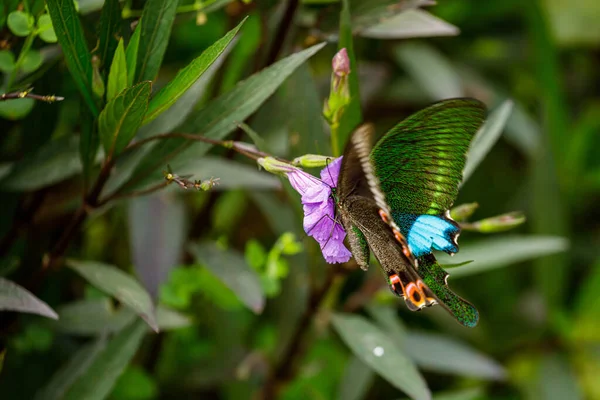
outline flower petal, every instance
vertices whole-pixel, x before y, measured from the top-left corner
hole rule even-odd
[[[343,156],[335,159],[324,168],[321,172],[321,177],[322,181],[331,187],[336,187],[339,175],[342,160]]]

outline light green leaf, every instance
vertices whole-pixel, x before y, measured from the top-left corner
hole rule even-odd
[[[561,400],[565,399],[574,400],[578,400],[584,398],[578,385],[578,380],[568,361],[568,358],[555,354],[548,354],[542,359],[539,374],[539,380],[537,383],[537,393],[539,393],[541,399],[548,400]]]
[[[24,37],[29,35],[33,31],[35,20],[33,16],[26,12],[22,11],[12,11],[8,16],[7,20],[7,24],[12,33],[18,36]]]
[[[2,72],[9,73],[13,71],[15,67],[15,59],[14,55],[11,51],[7,50],[0,50],[0,71]]]
[[[254,270],[248,266],[243,256],[232,250],[223,251],[218,248],[212,243],[203,243],[199,245],[195,244],[190,245],[190,250],[197,262],[201,263],[231,289],[245,305],[257,314],[261,313],[264,307],[265,297],[258,276]]]
[[[20,68],[23,73],[30,73],[36,71],[43,63],[43,58],[39,50],[31,49],[24,55]]]
[[[105,338],[101,337],[91,343],[83,346],[62,366],[53,375],[50,381],[43,387],[37,390],[34,400],[60,400],[64,399],[65,394],[78,379],[85,374],[97,357],[105,350],[106,344]]]
[[[149,295],[139,282],[129,275],[113,266],[91,261],[68,260],[67,264],[95,287],[114,297],[132,309],[142,317],[154,331],[158,332],[158,327],[153,304]]]
[[[23,313],[28,313],[35,314],[54,319],[58,319],[58,315],[46,303],[39,299],[26,289],[9,280],[0,277],[0,311],[13,311]]]
[[[179,0],[148,0],[145,4],[142,14],[143,23],[141,27],[140,34],[139,46],[137,54],[134,83],[145,81],[151,81],[155,79],[160,68],[169,39]]]
[[[193,119],[182,126],[181,131],[197,133],[201,131],[203,136],[214,139],[222,139],[228,134],[237,128],[237,124],[245,119],[257,110],[260,106],[281,84],[296,68],[322,48],[325,44],[320,44],[294,54],[278,62],[240,83],[233,89],[207,104],[204,108],[195,114]],[[161,171],[168,162],[176,155],[178,160],[191,159],[198,159],[210,149],[211,145],[203,143],[190,143],[190,141],[177,139],[162,140],[159,145],[155,145],[143,158],[129,182],[145,179],[154,183],[158,179],[163,179]]]
[[[47,0],[46,2],[52,21],[55,32],[62,49],[69,70],[83,97],[94,116],[98,116],[99,112],[95,96],[92,89],[92,71],[91,56],[88,49],[79,17],[72,0]]]
[[[411,360],[402,352],[400,346],[376,326],[359,316],[337,313],[332,318],[333,325],[341,337],[359,359],[372,368],[392,385],[401,390],[414,399],[431,399],[431,395],[426,383]]]
[[[109,102],[120,93],[128,87],[128,75],[126,59],[123,41],[124,40],[120,39],[116,48],[108,76],[107,91],[107,101]]]
[[[14,191],[22,191],[35,190],[61,181],[82,172],[82,166],[79,157],[79,141],[77,136],[69,135],[56,140],[51,141],[43,146],[36,152],[29,157],[23,159],[14,164],[10,172],[0,183],[0,187],[5,190]],[[5,103],[12,103],[19,100],[17,100]]]
[[[347,364],[338,388],[337,400],[360,400],[365,398],[369,389],[373,383],[375,376],[374,371],[357,357],[353,355]]]
[[[29,114],[35,104],[35,100],[28,98],[21,98],[8,101],[0,102],[0,117],[11,120],[18,120],[23,118]]]
[[[138,320],[114,336],[102,351],[98,354],[90,365],[73,384],[62,399],[65,400],[103,400],[109,395],[118,378],[123,372],[137,351],[146,332],[146,327],[142,322]]]
[[[425,43],[419,43],[407,42],[397,46],[394,50],[394,56],[397,61],[419,85],[431,100],[439,100],[457,97],[463,97],[464,93],[460,76],[447,59],[435,48]]]
[[[237,25],[237,26],[216,42],[177,74],[169,83],[155,95],[149,105],[147,114],[144,120],[144,125],[151,121],[174,104],[198,79],[224,51],[233,39],[245,21],[245,19]]]
[[[468,153],[466,163],[463,172],[463,178],[461,186],[465,183],[488,153],[501,135],[508,119],[510,117],[513,106],[512,100],[507,100],[492,112],[484,124],[479,130],[473,139]]]
[[[128,85],[130,86],[134,84],[135,73],[137,65],[138,52],[139,48],[139,44],[142,28],[142,20],[140,19],[131,37],[126,49],[126,59],[128,75]]]
[[[497,237],[463,245],[460,252],[452,257],[445,254],[438,254],[439,262],[444,265],[474,260],[474,262],[464,266],[453,268],[449,271],[452,278],[467,276],[508,265],[533,259],[539,257],[566,251],[569,247],[569,241],[565,238],[553,236],[529,235],[511,235],[509,236]]]
[[[369,303],[366,308],[367,311],[372,318],[387,332],[389,336],[393,338],[396,343],[402,344],[407,335],[406,327],[403,325],[397,314],[397,310],[391,306],[375,305],[373,303]]]
[[[148,102],[151,92],[151,82],[142,82],[123,91],[111,101],[107,105],[100,115],[98,124],[100,138],[108,158],[121,152],[134,137],[142,121],[148,106]]]
[[[156,310],[158,324],[162,332],[186,327],[190,326],[194,323],[191,318],[175,310],[159,305]]]
[[[465,344],[443,335],[430,333],[412,331],[405,337],[404,348],[406,353],[419,367],[430,371],[477,378],[495,380],[503,380],[507,377],[505,370],[499,363]]]
[[[455,36],[459,34],[459,29],[455,26],[441,19],[436,17],[428,12],[420,9],[412,9],[401,13],[376,25],[370,27],[360,32],[361,36],[378,39],[397,39],[421,37],[451,36]]]
[[[48,14],[44,14],[39,17],[37,24],[38,28],[38,34],[40,38],[44,41],[48,43],[56,43],[58,39],[57,40],[56,34],[54,30],[50,16]]]

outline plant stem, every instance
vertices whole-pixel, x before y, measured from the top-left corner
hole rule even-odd
[[[9,92],[12,88],[12,84],[13,84],[17,74],[24,59],[26,54],[28,53],[33,43],[34,38],[38,34],[34,31],[28,35],[26,39],[20,52],[16,62],[13,70],[8,77],[6,85],[6,88]]]

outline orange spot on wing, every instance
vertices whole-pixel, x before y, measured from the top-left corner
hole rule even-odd
[[[387,224],[389,224],[389,218],[387,214],[381,209],[379,209],[379,214],[383,221]]]

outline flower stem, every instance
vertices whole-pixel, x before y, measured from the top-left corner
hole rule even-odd
[[[6,85],[7,91],[11,89],[22,63],[23,63],[25,56],[29,51],[33,43],[34,38],[38,34],[34,29],[27,37],[20,52],[16,62],[13,70],[8,77]]]

